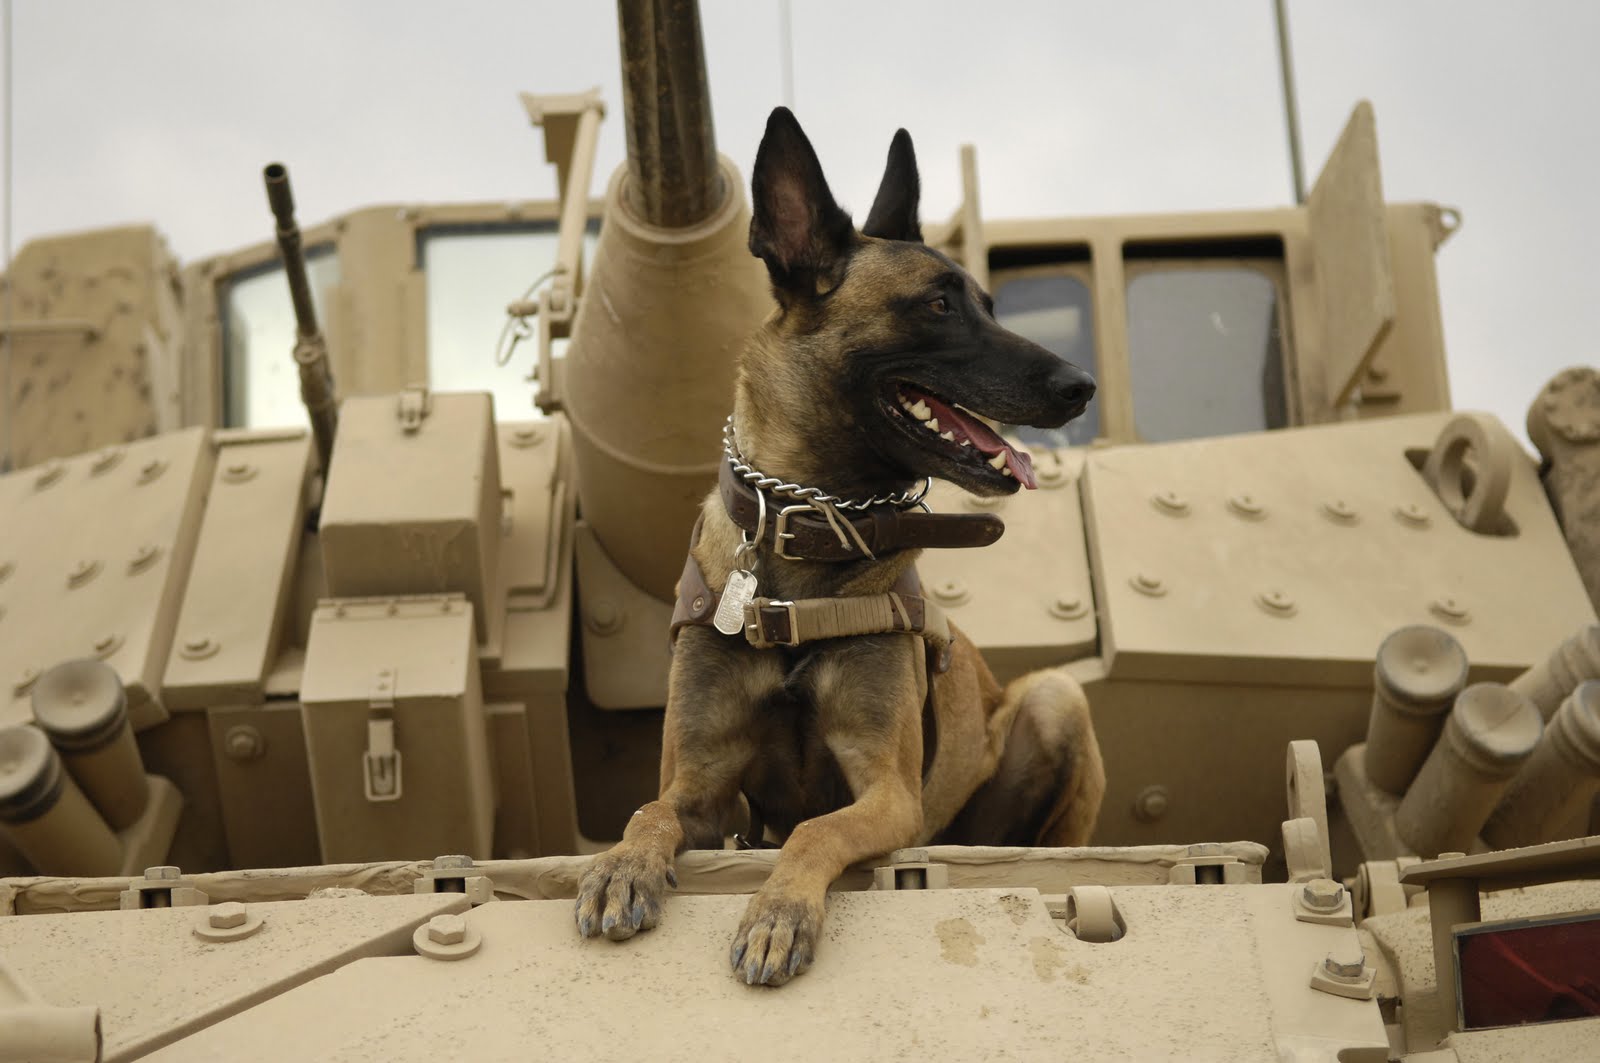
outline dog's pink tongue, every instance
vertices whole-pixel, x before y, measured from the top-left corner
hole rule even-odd
[[[1030,455],[1011,446],[982,421],[942,402],[930,396],[920,396],[929,407],[943,430],[953,431],[958,437],[965,436],[987,459],[1005,453],[1007,465],[1015,479],[1026,489],[1035,489],[1037,485],[1032,468]]]

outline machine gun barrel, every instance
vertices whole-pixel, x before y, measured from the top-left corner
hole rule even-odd
[[[332,447],[337,425],[337,398],[325,341],[317,324],[300,231],[294,217],[294,201],[286,167],[280,163],[271,163],[264,168],[263,174],[269,202],[276,224],[276,235],[288,282],[297,325],[297,338],[293,354],[298,367],[302,399],[311,423],[320,465],[325,475],[330,466]]]
[[[625,198],[639,219],[662,228],[682,228],[701,222],[717,210],[727,193],[717,155],[698,4],[695,0],[618,0],[629,179]]]

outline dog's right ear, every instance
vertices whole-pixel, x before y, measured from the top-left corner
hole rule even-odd
[[[923,242],[918,217],[920,182],[913,146],[908,132],[902,128],[897,131],[892,139],[885,170],[879,189],[862,231],[865,236],[902,241]]]
[[[849,215],[836,205],[813,148],[790,110],[779,106],[770,115],[752,173],[752,217],[749,235],[750,252],[765,261],[775,289],[809,297],[831,290],[842,278],[844,262],[857,237]]]

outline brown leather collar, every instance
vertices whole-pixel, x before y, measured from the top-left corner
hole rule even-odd
[[[852,525],[873,557],[905,549],[982,547],[997,541],[1005,530],[1002,519],[991,513],[941,514],[899,509],[885,505],[861,511],[838,510],[841,520]],[[761,545],[771,547],[781,557],[798,560],[831,561],[856,561],[865,559],[857,543],[847,535],[845,542],[825,517],[809,504],[770,497],[766,499],[766,524]],[[739,478],[727,461],[722,462],[719,477],[719,493],[725,509],[737,527],[754,534],[759,524],[761,504],[756,489]]]

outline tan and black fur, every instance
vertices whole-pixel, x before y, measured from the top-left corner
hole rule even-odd
[[[657,924],[676,853],[688,848],[721,848],[743,794],[783,845],[775,870],[748,906],[729,954],[734,968],[750,983],[783,984],[812,963],[831,882],[849,865],[915,843],[1078,845],[1087,842],[1104,792],[1104,774],[1085,699],[1076,683],[1060,671],[1033,672],[1000,689],[969,639],[953,629],[951,667],[935,677],[935,740],[924,744],[926,672],[923,642],[910,634],[884,634],[761,650],[704,626],[681,631],[670,670],[659,797],[635,813],[620,843],[595,860],[580,884],[576,916],[581,933],[623,939]],[[882,185],[861,233],[835,204],[813,150],[791,113],[781,107],[770,117],[753,172],[751,251],[767,263],[778,307],[743,353],[733,408],[738,442],[747,461],[767,474],[850,498],[906,489],[924,475],[940,476],[981,495],[1016,491],[1017,481],[907,419],[895,406],[895,388],[909,385],[1001,422],[1056,426],[1081,413],[1094,388],[1087,374],[996,324],[990,299],[956,263],[921,243],[916,166],[908,134],[896,133]],[[791,561],[763,549],[756,569],[763,597],[789,599],[883,593],[916,558],[912,551],[847,563]],[[693,553],[711,589],[725,585],[740,536],[713,491]]]

